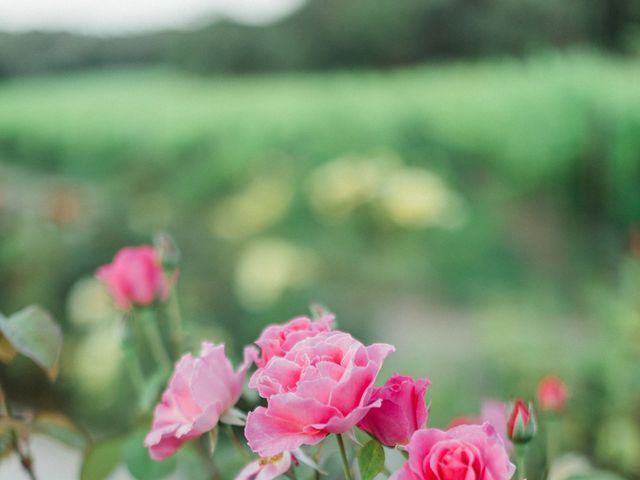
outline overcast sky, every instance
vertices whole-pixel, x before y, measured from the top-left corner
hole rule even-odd
[[[0,0],[0,31],[61,30],[86,33],[113,34],[152,30],[173,27],[182,27],[220,15],[225,15],[246,23],[265,23],[282,16],[301,4],[303,0]]]

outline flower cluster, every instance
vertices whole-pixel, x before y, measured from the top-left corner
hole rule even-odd
[[[384,447],[401,449],[408,459],[390,478],[396,480],[510,480],[516,470],[509,457],[515,450],[517,462],[523,466],[523,449],[537,430],[532,407],[519,399],[509,411],[503,402],[485,402],[480,418],[461,417],[452,421],[446,430],[426,427],[430,411],[424,398],[431,381],[395,373],[380,386],[375,385],[387,357],[396,349],[387,343],[364,344],[346,332],[334,328],[335,316],[324,313],[315,318],[297,317],[283,324],[267,326],[253,345],[245,347],[242,364],[235,371],[226,355],[224,346],[203,342],[198,356],[187,353],[177,361],[167,386],[153,414],[151,429],[144,442],[152,459],[161,460],[170,457],[188,441],[210,433],[213,439],[219,423],[243,426],[247,444],[259,457],[244,467],[235,478],[242,480],[269,480],[288,473],[302,462],[320,471],[316,456],[307,454],[330,435],[336,435],[346,478],[353,479],[342,435],[355,439],[357,429],[369,435],[384,453]],[[132,312],[166,301],[176,278],[178,253],[167,237],[157,247],[145,246],[125,248],[117,254],[112,264],[100,268],[96,276],[106,283],[117,306],[133,318]],[[544,412],[559,413],[563,408],[567,397],[565,385],[556,377],[547,377],[539,387],[539,404]],[[252,366],[256,368],[249,377],[248,385],[261,399],[260,404],[245,414],[237,406]],[[162,361],[163,337],[152,330],[151,344]],[[385,470],[383,458],[378,473]]]
[[[365,345],[347,333],[333,329],[333,315],[314,321],[306,317],[296,318],[282,325],[273,325],[266,328],[256,342],[260,349],[260,355],[251,347],[246,347],[244,364],[234,373],[222,347],[204,343],[199,359],[187,354],[178,363],[160,404],[156,407],[152,428],[145,441],[153,459],[162,459],[172,454],[186,441],[213,429],[219,421],[223,421],[238,399],[249,363],[253,361],[257,367],[247,383],[267,402],[247,414],[245,433],[249,447],[261,457],[245,467],[238,475],[238,479],[270,479],[283,474],[294,464],[297,456],[302,456],[301,447],[316,445],[329,435],[347,433],[358,427],[388,447],[404,446],[409,454],[409,462],[393,476],[398,479],[467,478],[506,480],[511,478],[514,469],[502,438],[490,424],[461,426],[445,431],[426,428],[428,411],[424,396],[431,381],[395,374],[380,388],[374,384],[385,359],[395,348],[383,343]]]

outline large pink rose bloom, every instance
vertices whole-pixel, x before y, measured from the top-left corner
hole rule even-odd
[[[380,407],[381,400],[370,402],[374,382],[385,358],[394,348],[387,344],[374,344],[366,347],[348,334],[338,331],[322,332],[299,342],[282,357],[273,357],[264,368],[258,369],[251,378],[249,385],[268,401],[267,407],[259,407],[248,415],[245,433],[251,449],[263,456],[271,456],[286,451],[292,451],[304,444],[315,444],[331,433],[344,433],[356,425],[370,409]]]
[[[223,414],[235,404],[241,395],[246,374],[248,368],[257,355],[256,350],[250,347],[245,349],[243,363],[235,373],[225,354],[223,345],[216,346],[207,342],[203,342],[200,356],[195,358],[189,353],[184,355],[177,363],[173,374],[159,404],[155,408],[151,431],[145,438],[145,445],[149,450],[151,458],[161,460],[175,453],[182,444],[214,428]]]
[[[96,277],[106,283],[118,307],[123,310],[128,310],[133,305],[143,306],[151,304],[156,299],[166,299],[169,293],[170,287],[158,258],[156,251],[149,245],[123,248],[116,254],[111,264],[104,265],[97,270]]]
[[[256,362],[257,366],[261,368],[265,366],[271,358],[276,356],[280,357],[285,355],[298,342],[322,332],[326,332],[331,330],[334,319],[334,315],[325,315],[315,322],[306,317],[297,317],[282,325],[271,325],[265,328],[258,339],[255,343],[261,348],[261,356]]]
[[[419,379],[415,380],[411,377],[394,374],[383,387],[375,388],[371,397],[372,401],[382,400],[380,408],[372,409],[357,426],[372,435],[383,444],[389,446],[406,445],[415,431],[425,427],[428,416],[428,412],[424,397],[430,381],[426,379]]]
[[[502,441],[490,424],[486,423],[482,425],[463,425],[444,431],[436,429],[425,429],[417,431],[412,437],[408,446],[409,460],[403,467],[391,476],[389,480],[509,480],[515,472],[515,467],[509,460],[508,454]]]

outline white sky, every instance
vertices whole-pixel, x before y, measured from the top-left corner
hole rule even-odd
[[[0,31],[61,30],[84,33],[113,34],[154,30],[173,27],[183,27],[221,15],[227,16],[246,23],[265,23],[280,17],[301,4],[303,0],[0,0]]]

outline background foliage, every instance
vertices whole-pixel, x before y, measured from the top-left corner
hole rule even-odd
[[[309,1],[302,9],[272,26],[252,27],[220,22],[190,31],[107,38],[41,33],[1,36],[0,47],[0,129],[0,309],[6,316],[33,302],[46,306],[62,324],[66,335],[59,381],[50,387],[36,368],[25,362],[9,373],[14,396],[33,406],[61,408],[100,438],[133,429],[119,350],[119,319],[91,275],[123,245],[148,242],[153,231],[171,231],[183,251],[180,292],[193,346],[202,338],[227,342],[232,352],[256,338],[264,324],[304,313],[310,301],[321,301],[338,314],[338,322],[367,341],[384,340],[400,347],[387,368],[431,377],[432,425],[444,426],[452,416],[477,413],[481,398],[532,395],[535,382],[547,372],[564,376],[573,390],[570,412],[562,426],[564,442],[601,465],[639,479],[640,387],[635,369],[640,353],[639,257],[640,181],[640,67],[634,46],[638,12],[634,1],[525,1],[375,2]],[[23,77],[35,72],[60,74]]]

